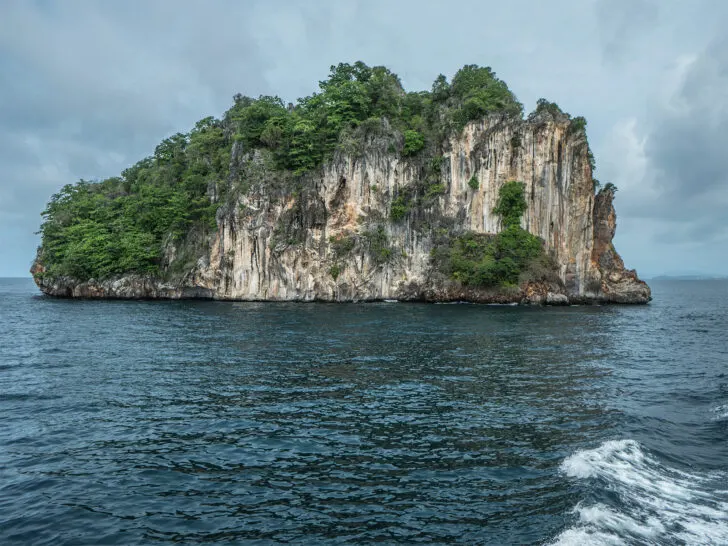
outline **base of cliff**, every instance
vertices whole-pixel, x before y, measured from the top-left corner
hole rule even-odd
[[[605,280],[598,292],[580,295],[568,294],[563,287],[553,283],[528,283],[520,287],[498,288],[469,287],[453,282],[422,288],[414,284],[393,293],[391,297],[375,296],[364,292],[344,295],[335,290],[319,293],[289,293],[283,298],[272,296],[250,298],[221,293],[211,287],[193,284],[175,284],[151,276],[131,275],[98,281],[93,279],[82,281],[68,277],[49,277],[45,275],[34,275],[34,280],[41,291],[50,297],[81,299],[161,300],[200,299],[228,301],[256,301],[281,302],[285,301],[312,302],[364,302],[394,300],[399,301],[441,303],[461,302],[485,304],[560,305],[617,303],[622,304],[647,304],[651,299],[650,289],[645,283],[627,274],[619,278]]]

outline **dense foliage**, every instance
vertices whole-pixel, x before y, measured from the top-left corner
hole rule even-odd
[[[43,214],[41,260],[49,276],[67,275],[80,279],[101,279],[128,272],[157,274],[167,273],[171,265],[165,262],[165,249],[171,244],[187,248],[206,240],[215,227],[216,212],[228,194],[243,191],[251,182],[230,173],[231,153],[235,145],[239,153],[260,149],[268,168],[305,183],[307,173],[317,168],[354,136],[385,124],[399,137],[390,152],[416,158],[421,155],[426,172],[420,188],[393,198],[391,220],[401,220],[415,204],[428,203],[446,191],[441,179],[441,143],[453,131],[460,131],[467,123],[492,113],[521,117],[522,105],[490,68],[467,65],[456,73],[450,83],[440,74],[429,92],[405,92],[398,77],[385,67],[371,67],[359,62],[332,66],[328,79],[320,82],[318,91],[287,106],[279,97],[264,96],[254,99],[236,94],[233,105],[220,120],[210,117],[201,120],[189,134],[175,134],[160,143],[153,154],[122,172],[121,176],[94,183],[84,181],[67,186],[53,196]],[[371,237],[371,245],[385,259],[385,247],[377,230]],[[471,180],[470,186],[477,190],[477,180]]]
[[[456,127],[461,128],[470,121],[480,119],[491,112],[502,112],[521,117],[523,108],[504,82],[496,77],[495,73],[488,67],[483,68],[476,65],[466,65],[454,75],[450,90],[453,103],[456,107],[453,116]]]
[[[80,182],[74,185],[67,185],[52,197],[43,213],[41,258],[48,274],[72,276],[81,279],[102,278],[127,272],[158,273],[165,241],[182,239],[196,229],[203,231],[214,227],[216,207],[210,201],[207,191],[216,189],[218,182],[226,177],[230,154],[230,144],[224,136],[220,122],[209,117],[200,121],[188,135],[178,134],[164,140],[156,149],[154,155],[125,170],[120,178],[111,178],[99,183]]]
[[[519,226],[520,220],[526,208],[523,183],[512,181],[504,184],[500,189],[498,202],[494,212],[500,215],[504,229],[496,235],[488,234],[466,233],[460,236],[447,240],[433,251],[433,259],[436,267],[444,273],[468,286],[501,287],[516,285],[523,273],[537,266],[549,266],[541,240]]]
[[[343,63],[331,67],[329,78],[319,84],[320,91],[287,107],[279,97],[261,97],[256,100],[238,95],[225,119],[235,128],[235,138],[250,147],[264,147],[272,153],[278,168],[302,174],[316,167],[332,155],[340,141],[341,133],[386,118],[403,136],[402,154],[412,156],[425,149],[427,144],[435,145],[452,130],[461,130],[468,121],[480,119],[491,112],[520,116],[523,108],[508,87],[490,68],[467,65],[456,73],[450,85],[442,74],[434,83],[432,92],[405,92],[398,77],[385,67],[369,67],[362,62],[352,64]]]

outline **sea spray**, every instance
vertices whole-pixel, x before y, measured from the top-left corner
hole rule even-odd
[[[609,499],[619,499],[615,506],[599,503],[579,503],[574,510],[578,517],[578,524],[560,534],[554,543],[559,545],[582,544],[657,544],[676,543],[699,544],[728,544],[728,494],[716,487],[727,478],[722,474],[701,474],[682,471],[662,464],[634,440],[609,440],[595,449],[578,451],[564,460],[560,467],[561,472],[569,478],[594,481],[600,491],[610,493]]]

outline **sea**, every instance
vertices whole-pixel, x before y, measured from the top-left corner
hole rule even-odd
[[[723,545],[728,543],[728,281],[655,281],[650,305],[539,307],[381,302],[354,304],[181,301],[71,301],[41,296],[30,279],[0,279],[0,545],[266,544]]]

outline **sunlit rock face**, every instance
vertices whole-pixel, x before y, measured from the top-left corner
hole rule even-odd
[[[569,120],[537,115],[524,121],[495,116],[470,125],[444,145],[442,157],[434,168],[431,161],[403,158],[392,145],[393,131],[366,138],[358,149],[338,152],[330,163],[306,178],[299,191],[290,191],[279,174],[267,169],[264,156],[235,145],[231,161],[231,179],[235,187],[246,187],[218,209],[218,229],[205,256],[175,281],[130,277],[99,282],[75,283],[71,280],[36,278],[44,292],[58,296],[175,298],[194,297],[241,300],[300,300],[351,301],[393,299],[401,300],[558,303],[589,302],[646,303],[650,298],[650,288],[627,269],[611,243],[617,223],[610,191],[595,196],[585,134],[572,129]],[[509,291],[464,287],[433,269],[431,255],[439,236],[460,232],[497,233],[502,229],[500,218],[493,212],[501,185],[510,180],[524,181],[527,204],[520,226],[542,239],[556,265],[558,282],[526,283]],[[393,202],[415,187],[429,187],[432,193],[398,218],[392,218]],[[167,254],[170,265],[185,249],[169,247]]]

